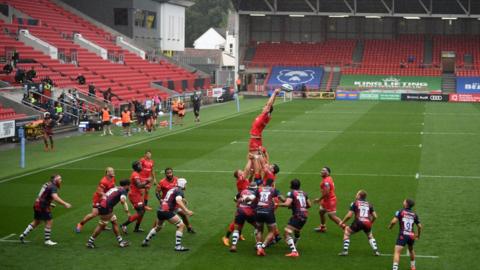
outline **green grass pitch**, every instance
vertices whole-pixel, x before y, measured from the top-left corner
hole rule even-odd
[[[388,230],[387,225],[405,197],[413,197],[417,203],[416,209],[425,228],[422,238],[416,244],[417,258],[417,269],[476,269],[480,234],[477,228],[480,210],[480,120],[480,106],[472,104],[397,102],[349,102],[302,100],[287,102],[277,101],[272,120],[264,132],[264,141],[272,160],[281,167],[277,186],[283,194],[287,192],[289,180],[296,177],[302,180],[302,187],[313,199],[319,195],[320,170],[323,165],[330,165],[337,190],[339,215],[343,217],[357,190],[365,189],[379,216],[373,230],[383,257],[374,257],[365,236],[359,233],[352,236],[349,257],[336,256],[342,247],[342,232],[328,220],[328,233],[318,234],[312,230],[319,222],[317,207],[312,208],[298,245],[301,256],[297,260],[284,257],[289,248],[282,242],[267,250],[267,257],[255,257],[252,230],[247,224],[244,231],[247,240],[239,243],[238,253],[232,254],[221,243],[221,237],[234,214],[235,206],[232,199],[236,191],[232,174],[234,169],[244,167],[249,129],[252,121],[266,100],[243,100],[241,113],[236,113],[234,103],[202,109],[202,124],[194,125],[190,114],[185,120],[188,124],[173,131],[161,130],[153,134],[138,134],[129,138],[119,136],[107,137],[91,134],[58,140],[56,153],[43,153],[41,144],[28,144],[26,172],[18,169],[18,150],[0,151],[0,269],[294,269],[391,269],[393,248],[399,228]],[[97,222],[91,220],[80,234],[74,233],[74,226],[90,210],[91,196],[106,166],[114,166],[118,180],[129,176],[131,162],[142,155],[147,148],[152,150],[158,176],[163,176],[162,169],[170,165],[178,176],[188,178],[186,197],[195,215],[191,218],[197,235],[185,234],[184,243],[191,251],[180,254],[174,252],[174,227],[168,224],[152,241],[149,248],[139,247],[145,234],[130,233],[125,237],[132,245],[125,249],[117,248],[112,232],[105,232],[95,241],[99,249],[87,250],[84,245]],[[43,246],[43,228],[35,230],[28,237],[29,243],[23,245],[14,241],[31,220],[33,200],[48,176],[58,171],[65,179],[59,195],[73,205],[72,209],[55,208],[52,238],[60,244],[52,248]],[[282,230],[291,214],[288,209],[278,209],[277,222]],[[147,212],[143,224],[143,229],[150,229],[155,212]],[[402,257],[399,269],[409,269],[408,258]],[[121,222],[126,217],[118,206],[116,212]],[[151,205],[157,205],[152,192]]]

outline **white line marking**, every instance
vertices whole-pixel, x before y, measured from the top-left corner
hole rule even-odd
[[[420,174],[418,173],[416,173],[415,178],[418,180],[420,176]]]
[[[429,255],[415,255],[416,258],[422,258],[433,259],[437,259],[441,258],[439,256]],[[382,254],[379,256],[389,257],[393,257],[393,254]],[[410,255],[404,254],[402,254],[401,257],[407,257]]]
[[[365,111],[305,111],[306,114],[357,114],[362,113]],[[480,113],[426,113],[424,112],[420,114],[427,115],[449,116],[480,116]],[[378,114],[383,115],[418,115],[421,113],[414,113],[392,112],[368,112],[365,114],[370,115],[374,115]]]
[[[246,144],[249,142],[243,141],[234,141],[229,144]]]
[[[11,237],[17,234],[13,233],[11,234],[6,236],[2,238],[0,238],[0,240],[6,240]]]
[[[0,184],[9,182],[16,179],[31,175],[65,165],[71,164],[80,161],[106,154],[123,149],[155,140],[169,136],[185,132],[212,124],[232,118],[258,110],[258,108],[252,108],[254,109],[247,110],[240,113],[236,113],[232,115],[221,118],[207,122],[202,123],[202,124],[179,130],[168,133],[163,134],[133,143],[122,146],[112,149],[107,150],[92,154],[87,154],[87,156],[64,162],[59,163],[45,168],[37,169],[27,173],[21,174],[16,176],[1,180]]]
[[[420,149],[421,148],[424,146],[421,144],[418,145]]]
[[[305,133],[338,133],[361,134],[374,134],[397,135],[418,135],[418,132],[411,132],[405,131],[407,132],[385,131],[351,131],[345,130],[347,131],[339,130],[320,130],[304,129],[300,130],[296,129],[267,129],[263,132],[284,133],[294,133],[298,134]],[[420,134],[423,135],[480,135],[480,133],[466,132],[425,132],[421,131]]]
[[[237,141],[233,141],[229,144],[233,144],[237,143]]]
[[[407,178],[416,177],[416,175],[410,174],[386,174],[364,173],[335,173],[334,176],[348,176],[381,177],[403,177]],[[174,169],[175,172],[186,173],[232,173],[234,170],[200,170],[178,169]],[[419,178],[453,178],[476,179],[480,179],[480,176],[453,176],[431,175],[420,175],[418,172]],[[60,170],[89,170],[104,171],[104,168],[80,167],[65,167],[63,168],[57,168]],[[280,174],[291,175],[319,175],[321,172],[301,172],[281,171]],[[131,171],[131,169],[118,168],[114,170],[121,171]]]

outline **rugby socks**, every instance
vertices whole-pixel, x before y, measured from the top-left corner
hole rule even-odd
[[[369,243],[373,250],[376,251],[378,250],[377,244],[375,239],[374,238],[370,238],[372,239],[369,239]]]
[[[156,235],[156,231],[155,228],[152,228],[144,240],[145,243],[147,243]]]
[[[135,213],[135,214],[129,217],[126,222],[123,223],[122,226],[127,226],[131,223],[139,218],[139,217],[138,213]]]
[[[415,268],[415,260],[413,260],[410,262],[411,268]]]
[[[229,224],[229,227],[225,235],[225,237],[229,238],[232,233],[234,230],[234,224],[233,222]]]
[[[137,219],[135,227],[135,230],[139,230],[140,225],[143,219],[143,216],[139,216]]]
[[[237,245],[239,237],[239,232],[238,230],[234,230],[232,237],[232,245],[235,246]]]
[[[51,239],[51,228],[47,228],[45,227],[44,231],[44,235],[45,241],[47,241]]]
[[[343,244],[343,250],[344,252],[348,252],[349,247],[350,243],[350,240],[348,239],[344,239]]]
[[[22,234],[23,237],[26,237],[34,228],[32,224],[29,224],[25,230]]]
[[[393,265],[392,270],[398,270],[398,263],[393,263]]]
[[[88,240],[88,244],[89,244],[93,245],[95,240],[96,239],[92,236],[90,236]]]
[[[297,252],[297,250],[295,246],[294,239],[290,236],[288,236],[286,240],[287,243],[292,252]]]
[[[261,242],[257,242],[256,247],[257,245],[257,250],[260,249],[264,248],[263,247],[263,243]]]
[[[182,237],[183,237],[183,233],[184,232],[176,231],[176,240],[175,244],[177,248],[180,247],[181,247]]]
[[[122,242],[123,242],[123,238],[119,235],[115,237],[117,238],[116,239],[119,244]]]

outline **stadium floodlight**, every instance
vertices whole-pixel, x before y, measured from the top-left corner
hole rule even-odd
[[[410,17],[406,16],[408,17],[402,17],[405,19],[414,20],[418,20],[421,18],[419,17]]]
[[[305,15],[301,14],[290,14],[289,17],[305,17]]]
[[[373,15],[375,16],[365,16],[365,18],[370,19],[379,19],[383,17],[379,16]]]
[[[250,14],[250,16],[257,17],[262,17],[267,16],[265,14],[257,13],[254,13]]]
[[[445,20],[457,20],[457,18],[455,17],[443,17],[440,19]]]
[[[334,18],[346,18],[350,16],[348,15],[330,15],[327,17]]]

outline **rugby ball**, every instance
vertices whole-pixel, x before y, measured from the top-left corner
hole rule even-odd
[[[290,92],[294,90],[292,86],[293,85],[287,84],[283,84],[282,83],[281,90],[286,92]]]

